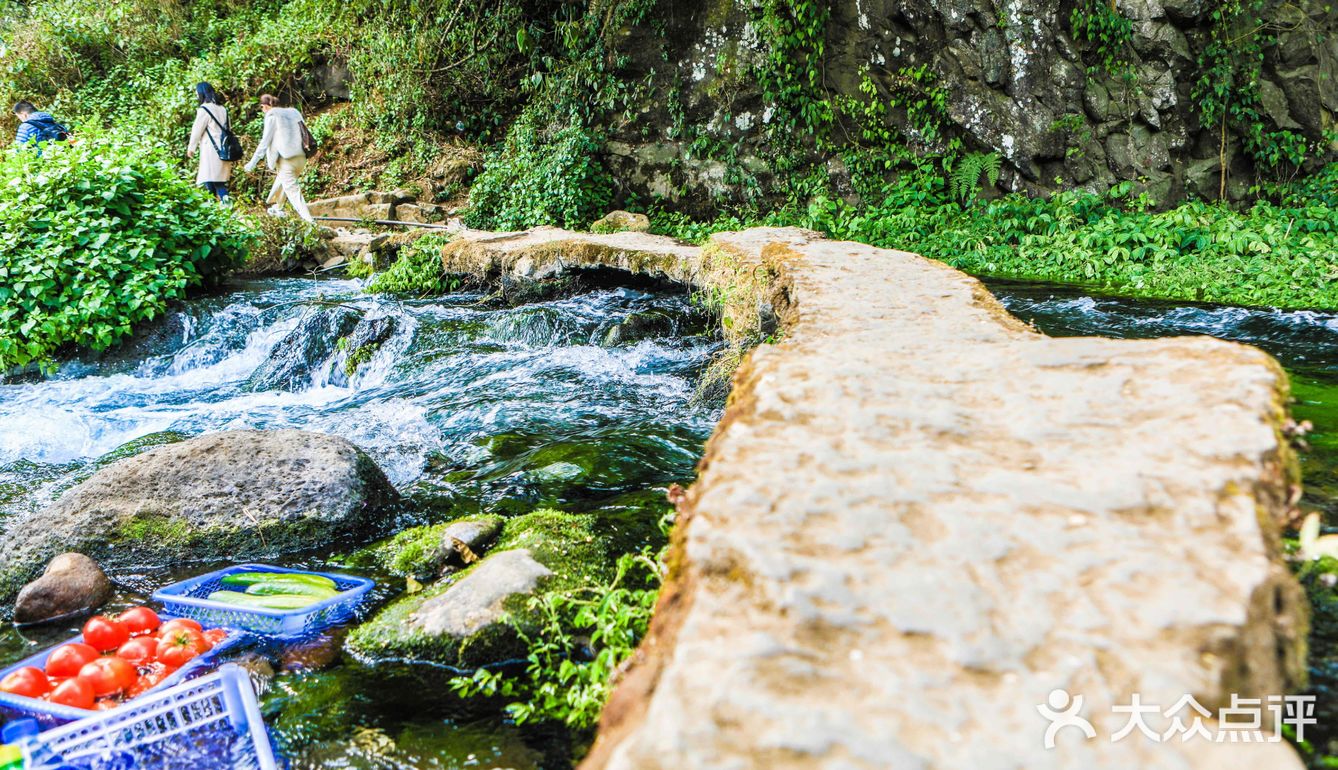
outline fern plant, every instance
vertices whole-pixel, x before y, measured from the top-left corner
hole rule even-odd
[[[982,174],[986,175],[989,185],[997,184],[1003,159],[997,152],[988,153],[970,153],[960,158],[951,170],[950,179],[950,189],[952,196],[968,204],[975,199]]]

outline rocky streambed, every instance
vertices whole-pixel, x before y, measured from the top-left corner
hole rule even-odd
[[[346,639],[346,629],[298,649],[267,650],[257,662],[269,683],[264,709],[293,767],[432,768],[474,766],[538,767],[568,764],[573,750],[561,729],[518,729],[503,719],[498,702],[463,702],[445,687],[452,671],[407,664],[408,659],[469,669],[524,654],[511,621],[518,600],[538,590],[561,590],[609,576],[619,555],[660,543],[667,485],[689,480],[720,406],[694,399],[696,379],[720,344],[685,296],[644,281],[506,309],[469,294],[417,302],[366,296],[355,281],[286,279],[237,284],[220,294],[195,300],[111,356],[66,362],[55,375],[0,384],[0,586],[8,607],[16,590],[58,553],[77,549],[100,560],[116,585],[110,609],[142,600],[159,586],[227,562],[250,560],[357,572],[378,578],[378,612]],[[3,633],[0,657],[10,661],[70,634],[78,620]]]

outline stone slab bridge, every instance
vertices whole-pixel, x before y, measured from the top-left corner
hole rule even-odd
[[[476,276],[547,279],[568,270],[604,266],[662,277],[707,290],[722,303],[730,336],[745,339],[768,314],[779,319],[779,341],[754,348],[737,370],[729,403],[680,510],[668,577],[650,633],[617,686],[584,769],[783,768],[1009,769],[1300,768],[1294,749],[1271,733],[1272,717],[1264,707],[1262,742],[1217,742],[1200,734],[1157,741],[1139,729],[1120,738],[1133,697],[1165,713],[1187,696],[1213,716],[1235,696],[1266,700],[1303,686],[1307,613],[1303,594],[1280,558],[1279,526],[1297,497],[1298,474],[1285,434],[1289,385],[1277,362],[1254,348],[1202,337],[1144,340],[1046,337],[1013,318],[976,279],[914,254],[830,241],[805,231],[764,229],[718,235],[700,249],[644,234],[589,235],[543,229],[512,234],[465,232],[442,250],[447,271]],[[1215,736],[1222,725],[1186,704],[1172,717],[1144,714],[1150,733],[1174,731],[1176,717]],[[1046,749],[1047,719],[1037,706],[1065,712],[1074,697],[1095,736],[1063,721]]]

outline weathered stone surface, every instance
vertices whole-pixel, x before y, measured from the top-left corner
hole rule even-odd
[[[1270,357],[1252,348],[1205,338],[1143,341],[1047,338],[1010,317],[978,282],[940,264],[906,253],[824,241],[798,230],[757,230],[717,236],[699,252],[644,235],[631,242],[547,230],[497,236],[465,233],[444,254],[448,266],[483,277],[522,268],[532,275],[597,263],[736,290],[727,311],[741,322],[766,302],[784,323],[784,341],[752,352],[737,373],[730,404],[683,507],[671,577],[639,662],[612,700],[587,768],[1120,768],[1300,768],[1286,743],[1111,742],[1126,720],[1111,711],[1134,694],[1167,708],[1189,694],[1211,710],[1229,704],[1231,693],[1257,698],[1292,691],[1303,681],[1306,616],[1302,592],[1281,562],[1277,518],[1286,512],[1296,470],[1279,427],[1285,418],[1286,377]],[[1085,698],[1082,714],[1099,730],[1097,741],[1061,732],[1058,749],[1046,751],[1037,708],[1058,687]]]
[[[502,529],[501,522],[493,518],[486,518],[453,523],[446,528],[441,537],[442,563],[461,566],[473,563],[499,535]]]
[[[14,622],[20,624],[33,624],[66,617],[99,607],[112,596],[112,584],[96,561],[80,553],[64,553],[53,559],[38,579],[24,586],[18,595],[14,610]]]
[[[364,217],[363,210],[371,202],[369,193],[357,194],[309,202],[308,207],[313,216],[322,217],[333,217],[359,219]]]
[[[345,231],[340,231],[330,242],[333,248],[348,259],[364,259],[369,255],[373,255],[387,243],[390,236],[384,233],[375,233],[364,230]]]
[[[194,559],[253,559],[325,545],[341,537],[371,533],[379,529],[382,515],[399,497],[383,473],[367,455],[343,438],[296,430],[264,431],[247,430],[217,433],[161,447],[112,464],[64,494],[51,506],[12,522],[0,547],[0,596],[7,600],[54,555],[76,549],[109,568],[175,565]]]
[[[386,204],[394,206],[403,203],[408,203],[416,200],[418,193],[407,189],[398,189],[390,191],[377,191],[369,193],[371,204]]]
[[[681,244],[668,238],[640,233],[578,234],[556,228],[537,228],[519,233],[489,233],[465,230],[459,233],[460,237],[442,248],[445,272],[495,278],[505,275],[516,278],[540,280],[557,277],[572,269],[595,268],[610,268],[687,283],[693,283],[693,271],[698,267],[699,249]]]
[[[592,232],[599,233],[628,232],[649,232],[651,225],[648,215],[618,210],[608,214],[591,225]]]
[[[534,559],[528,550],[513,550],[496,553],[481,561],[476,569],[441,595],[424,603],[409,619],[410,626],[433,636],[445,635],[463,639],[505,622],[508,614],[504,606],[507,599],[532,595],[542,580],[553,575],[551,571]]]

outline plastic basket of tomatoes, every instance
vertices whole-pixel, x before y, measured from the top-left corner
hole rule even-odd
[[[82,719],[98,712],[113,709],[149,691],[177,684],[213,661],[216,657],[246,636],[239,630],[204,626],[190,618],[162,618],[147,607],[134,607],[113,618],[101,615],[90,618],[84,625],[82,634],[0,670],[0,708],[13,714],[31,716],[48,725]]]
[[[170,615],[193,618],[210,625],[244,630],[275,639],[297,639],[352,619],[357,615],[375,584],[369,579],[343,574],[314,572],[257,564],[247,564],[222,569],[165,587],[152,595]]]
[[[225,664],[213,673],[155,691],[110,712],[101,713],[21,739],[20,746],[27,770],[54,770],[58,768],[140,768],[158,770],[274,770],[278,767],[249,676],[241,667]]]

